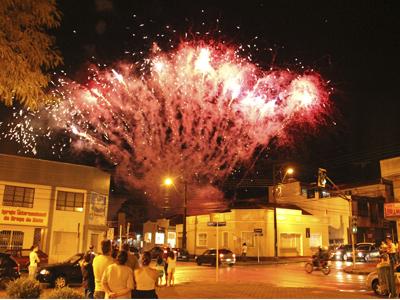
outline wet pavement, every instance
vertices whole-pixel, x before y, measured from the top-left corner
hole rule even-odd
[[[239,264],[233,267],[223,267],[219,269],[217,283],[216,278],[216,268],[208,266],[198,266],[193,262],[178,262],[174,287],[163,287],[156,289],[160,298],[376,298],[372,291],[367,290],[365,286],[366,275],[348,274],[342,270],[352,264],[343,262],[331,262],[331,272],[328,276],[319,271],[309,274],[304,271],[304,262],[260,265],[252,264],[247,265]],[[46,289],[41,298],[45,298],[52,289]],[[5,292],[0,290],[0,298],[5,298]],[[74,288],[82,290],[81,287]]]

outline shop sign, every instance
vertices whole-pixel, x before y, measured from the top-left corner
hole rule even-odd
[[[400,202],[398,203],[384,203],[384,217],[387,218],[400,218]]]
[[[44,211],[40,211],[32,210],[26,208],[8,207],[0,207],[0,224],[26,225],[41,226],[47,226],[48,213]]]

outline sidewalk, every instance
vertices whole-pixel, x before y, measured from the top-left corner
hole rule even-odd
[[[372,272],[375,271],[376,271],[376,263],[369,263],[367,264],[356,264],[354,268],[352,266],[348,266],[343,269],[343,271],[350,274],[367,275]]]
[[[158,296],[162,299],[180,299],[184,298],[189,299],[197,299],[201,298],[206,299],[212,299],[225,298],[223,299],[254,298],[259,299],[263,298],[286,299],[314,299],[351,298],[355,299],[364,298],[375,298],[371,293],[339,292],[336,290],[326,290],[311,288],[287,287],[278,287],[260,283],[230,283],[224,282],[222,283],[208,282],[197,283],[192,283],[182,284],[171,287],[162,287],[157,289]]]

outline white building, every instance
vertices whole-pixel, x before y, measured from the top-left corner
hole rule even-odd
[[[39,245],[42,250],[49,255],[49,262],[62,260],[78,252],[85,251],[91,243],[95,248],[100,251],[100,243],[107,229],[106,222],[110,180],[110,175],[95,168],[86,166],[8,155],[0,154],[0,248],[21,248],[26,249],[35,244]]]

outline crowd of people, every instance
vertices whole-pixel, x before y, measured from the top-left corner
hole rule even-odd
[[[128,298],[141,299],[154,299],[158,298],[155,290],[156,286],[162,286],[164,276],[165,278],[165,286],[170,286],[174,285],[174,276],[176,265],[176,258],[174,252],[169,249],[157,258],[155,268],[151,267],[151,256],[150,252],[143,252],[138,260],[135,254],[129,252],[129,245],[124,244],[120,251],[112,245],[111,240],[104,240],[101,244],[101,254],[95,255],[92,248],[86,253],[81,264],[81,268],[83,277],[83,286],[85,293],[85,297],[91,299],[124,299]]]

